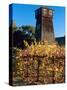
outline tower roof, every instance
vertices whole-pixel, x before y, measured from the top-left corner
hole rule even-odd
[[[39,8],[34,11],[45,9],[48,9],[53,11],[55,11],[47,6],[43,6]]]

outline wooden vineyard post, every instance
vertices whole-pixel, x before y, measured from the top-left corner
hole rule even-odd
[[[52,83],[55,83],[54,76],[55,76],[54,73],[54,56],[52,56],[52,62],[53,66],[52,75],[52,80],[53,78]]]

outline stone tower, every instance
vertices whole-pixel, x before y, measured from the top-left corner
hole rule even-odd
[[[42,7],[40,8],[36,10],[35,10],[36,24],[36,29],[35,36],[37,41],[48,41],[48,43],[53,43],[55,40],[54,34],[53,21],[53,10],[45,7]]]

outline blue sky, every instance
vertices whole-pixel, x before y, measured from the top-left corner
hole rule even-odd
[[[16,23],[17,26],[26,25],[31,25],[35,26],[36,24],[35,14],[35,10],[39,8],[40,7],[42,6],[38,5],[33,5],[19,4],[13,4],[13,19]],[[60,37],[65,35],[65,8],[63,7],[50,6],[48,7],[54,10],[53,22],[54,28],[55,37]]]

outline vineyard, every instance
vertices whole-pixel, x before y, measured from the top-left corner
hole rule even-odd
[[[48,42],[40,42],[36,43],[36,42],[33,43],[29,46],[27,42],[25,40],[24,43],[26,48],[24,49],[23,50],[15,47],[13,47],[13,57],[12,55],[13,61],[13,84],[16,85],[31,85],[35,84],[33,85],[40,84],[46,84],[57,83],[61,83],[65,82],[65,48],[62,46],[60,46],[54,43],[50,45],[49,46]]]

